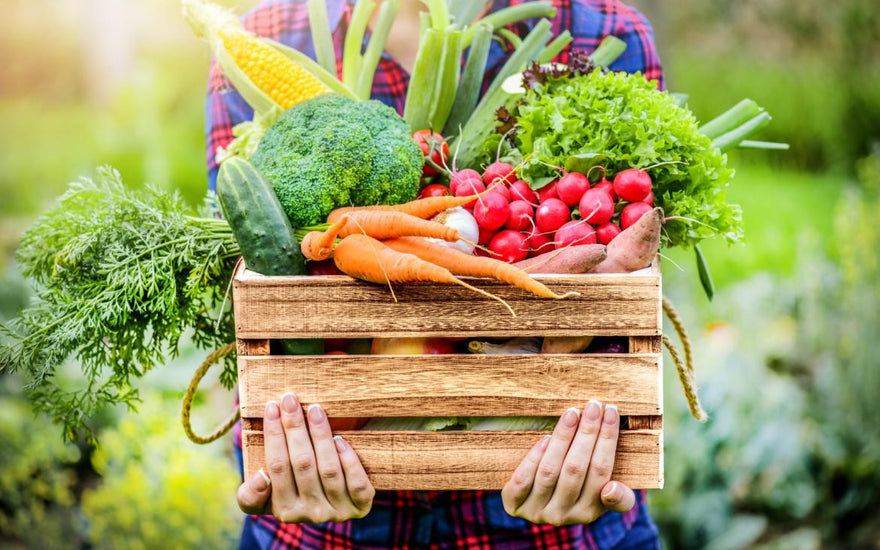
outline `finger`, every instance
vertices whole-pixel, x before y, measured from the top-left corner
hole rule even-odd
[[[585,409],[579,423],[577,431],[562,465],[561,473],[551,500],[561,509],[568,510],[578,501],[582,492],[598,435],[600,430],[602,419],[602,403],[592,399]]]
[[[543,508],[551,498],[561,471],[561,467],[579,425],[580,413],[576,408],[572,407],[563,414],[556,426],[552,434],[545,453],[538,466],[532,491],[526,499],[538,508]]]
[[[296,491],[284,429],[282,425],[280,408],[277,402],[271,401],[267,404],[264,416],[264,443],[266,466],[267,472],[271,480],[275,503],[291,502],[296,496]]]
[[[237,502],[242,512],[249,514],[262,514],[265,508],[271,494],[270,485],[270,478],[261,467],[260,470],[239,486],[237,494]]]
[[[281,399],[282,417],[293,476],[298,493],[302,497],[309,497],[315,499],[323,499],[324,497],[317,471],[315,454],[306,424],[301,405],[292,392],[288,392]]]
[[[512,516],[527,498],[532,489],[538,467],[551,438],[548,434],[535,444],[518,466],[511,477],[502,490],[502,498],[506,511]]]
[[[338,509],[349,503],[343,473],[327,416],[320,404],[313,404],[309,406],[307,415],[310,436],[317,462],[317,469],[324,493],[333,506]]]
[[[604,507],[610,511],[623,513],[629,511],[634,506],[636,497],[634,491],[622,483],[615,481],[609,481],[603,488],[601,492],[601,497]]]
[[[610,480],[614,464],[619,431],[619,416],[617,407],[613,405],[606,405],[601,426],[590,463],[585,484],[581,496],[581,500],[587,503],[598,503],[600,499],[600,491]]]
[[[347,491],[351,501],[357,509],[364,511],[370,509],[375,494],[375,490],[367,475],[359,458],[350,445],[340,436],[334,436],[334,443],[344,475]]]

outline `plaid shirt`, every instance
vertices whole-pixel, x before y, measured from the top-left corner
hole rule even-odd
[[[363,519],[337,523],[311,524],[283,524],[271,516],[247,516],[241,548],[266,550],[307,549],[465,549],[484,550],[494,548],[553,550],[651,550],[660,548],[656,529],[648,514],[643,492],[638,490],[635,508],[624,514],[607,512],[592,524],[561,527],[534,524],[506,514],[498,492],[465,491],[461,492],[398,492],[377,494],[370,514]],[[640,13],[616,0],[552,0],[558,11],[552,22],[554,36],[567,28],[573,35],[573,42],[557,58],[561,63],[568,60],[572,48],[593,50],[605,36],[612,34],[627,42],[627,50],[610,69],[642,73],[663,88],[663,76],[650,25]],[[232,139],[232,126],[252,118],[253,112],[222,75],[216,64],[212,64],[206,106],[206,138],[210,188],[215,190],[217,167],[214,158],[217,148],[226,146]],[[270,37],[314,57],[305,0],[267,0],[244,17],[245,26],[257,34]],[[409,76],[401,66],[386,54],[382,58],[375,77],[372,96],[402,113]],[[337,56],[341,55],[343,41],[350,17],[352,0],[327,0]],[[489,83],[511,53],[494,41],[491,47],[484,87]],[[524,0],[494,0],[492,11]],[[531,23],[510,28],[521,35],[529,31]],[[238,425],[234,438],[240,459],[240,429]],[[341,60],[337,58],[337,69],[341,71]]]

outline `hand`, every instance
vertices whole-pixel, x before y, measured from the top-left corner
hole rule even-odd
[[[571,408],[563,414],[552,435],[537,443],[523,460],[502,491],[503,505],[508,514],[526,519],[534,523],[560,525],[591,523],[607,510],[626,513],[635,504],[635,493],[622,483],[610,480],[619,432],[619,415],[616,406],[603,407],[598,401],[591,401],[581,416],[577,409]]]
[[[375,492],[356,453],[341,437],[333,437],[327,416],[320,405],[314,404],[309,407],[306,421],[299,403],[292,392],[282,396],[281,407],[274,401],[267,403],[263,422],[265,453],[268,476],[262,470],[243,483],[238,490],[238,504],[243,512],[251,514],[271,513],[282,522],[289,523],[339,521],[364,517],[370,510]]]

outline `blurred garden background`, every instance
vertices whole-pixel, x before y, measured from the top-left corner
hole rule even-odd
[[[673,368],[666,368],[666,489],[649,497],[667,549],[762,550],[880,549],[880,270],[880,12],[876,0],[642,0],[634,3],[652,19],[670,90],[690,94],[690,107],[705,121],[746,96],[767,108],[775,120],[760,138],[791,143],[788,152],[737,151],[730,160],[739,172],[728,196],[744,208],[748,243],[730,248],[719,242],[704,247],[719,291],[710,303],[699,286],[693,255],[669,251],[664,266],[664,292],[678,304],[694,338],[698,380],[710,421],[701,425],[690,419]],[[5,61],[0,81],[0,319],[7,319],[28,302],[29,289],[17,271],[12,255],[21,232],[77,177],[104,163],[116,166],[131,186],[148,182],[179,191],[195,206],[206,188],[202,97],[207,77],[208,51],[180,18],[178,0],[4,0],[0,42]],[[139,411],[110,410],[90,421],[102,445],[96,449],[63,441],[59,428],[32,413],[15,376],[0,373],[0,548],[150,549],[234,548],[242,519],[233,501],[238,478],[229,440],[196,448],[184,436],[178,420],[181,393],[204,353],[188,348],[168,366],[147,376]],[[205,392],[199,414],[202,432],[227,412],[232,397],[219,390]],[[225,0],[242,13],[254,2]]]

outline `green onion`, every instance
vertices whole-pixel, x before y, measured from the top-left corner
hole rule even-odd
[[[363,62],[362,50],[364,37],[372,14],[376,5],[374,0],[358,0],[354,7],[344,43],[343,68],[343,82],[350,88],[355,89],[361,72],[361,66]]]
[[[441,31],[447,28],[450,24],[449,12],[446,0],[421,0],[428,8],[432,22],[432,25],[435,30]]]
[[[747,140],[743,140],[738,145],[739,148],[771,150],[789,150],[791,144],[785,143],[761,141]]]
[[[493,95],[494,91],[500,88],[505,79],[512,75],[523,71],[530,61],[534,60],[543,49],[552,35],[550,21],[546,19],[541,19],[524,40],[522,46],[515,51],[503,66],[488,88],[484,98]],[[479,109],[483,102],[477,107]]]
[[[702,286],[709,300],[712,301],[715,289],[713,281],[709,270],[708,265],[699,245],[698,244],[694,246],[699,276]]]
[[[624,41],[614,36],[609,35],[602,41],[594,52],[589,56],[593,63],[602,67],[607,68],[625,51],[627,46]]]
[[[432,104],[429,115],[431,128],[441,131],[444,127],[452,109],[461,69],[462,41],[463,32],[459,30],[451,30],[446,33],[443,55],[440,66],[442,71],[436,76],[435,90],[432,99]]]
[[[522,46],[522,39],[517,35],[508,29],[506,28],[501,28],[496,31],[500,35],[505,39],[512,45],[514,50]]]
[[[536,60],[538,64],[542,65],[550,62],[558,55],[562,52],[564,48],[570,44],[573,40],[571,33],[567,30],[566,30],[553,39],[539,55]]]
[[[325,0],[308,0],[307,5],[310,27],[312,35],[316,58],[319,64],[326,70],[335,75],[337,71],[335,50],[332,36],[329,25],[326,2]]]
[[[470,49],[465,67],[455,95],[455,101],[447,125],[448,131],[457,134],[472,112],[478,101],[492,39],[492,27],[482,23],[478,25],[476,34]]]
[[[449,0],[448,4],[450,13],[454,20],[454,22],[458,27],[463,29],[470,25],[480,12],[484,4],[476,0]]]
[[[494,30],[523,20],[540,17],[554,17],[556,10],[549,1],[543,1],[539,2],[529,2],[515,6],[509,7],[488,15],[479,21],[492,26]],[[469,46],[473,40],[476,30],[476,26],[467,29],[464,39],[464,47]]]
[[[768,124],[772,118],[768,112],[761,112],[760,114],[730,131],[721,135],[714,139],[713,145],[722,151],[727,151],[738,146],[745,139]]]
[[[763,110],[756,102],[750,99],[744,99],[723,113],[700,127],[699,132],[712,139],[717,138],[723,134],[729,132],[747,122],[760,114]]]
[[[381,58],[390,31],[400,7],[400,0],[388,0],[380,6],[378,18],[365,53],[363,57],[355,91],[358,97],[362,99],[369,99],[370,97],[376,69]]]

